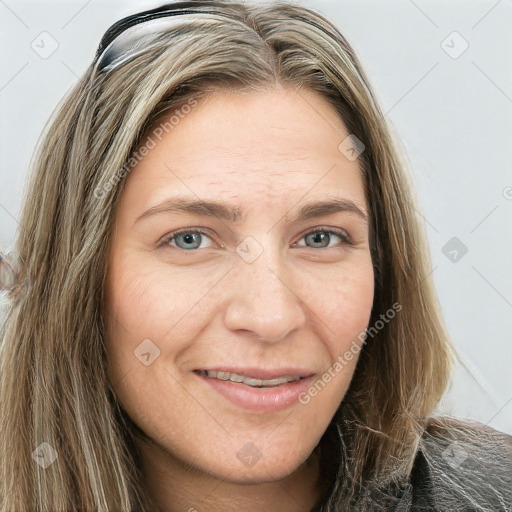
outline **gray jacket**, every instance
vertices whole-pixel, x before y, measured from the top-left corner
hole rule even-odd
[[[433,512],[472,511],[512,511],[512,436],[503,433],[477,423],[466,423],[449,420],[450,427],[426,429],[422,437],[409,478],[407,483],[365,493],[356,503],[346,504],[336,493],[336,484],[332,486],[327,496],[313,508],[312,512],[377,511],[429,511]],[[340,470],[336,477],[336,481],[342,477]]]

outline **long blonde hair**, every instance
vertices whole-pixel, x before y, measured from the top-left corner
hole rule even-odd
[[[18,277],[26,286],[11,295],[1,334],[0,419],[0,505],[2,512],[87,510],[120,511],[157,509],[144,488],[130,429],[107,378],[103,315],[103,291],[108,247],[116,203],[124,185],[118,174],[151,126],[191,98],[199,98],[215,90],[265,90],[280,84],[317,91],[338,111],[348,130],[366,145],[359,159],[371,216],[371,251],[375,272],[375,296],[370,326],[396,302],[402,310],[364,345],[352,383],[328,429],[341,443],[340,479],[328,500],[333,509],[356,502],[363,489],[382,486],[408,477],[421,435],[446,386],[451,362],[451,350],[433,285],[425,231],[417,216],[418,206],[407,177],[406,163],[352,47],[333,24],[311,9],[287,2],[249,4],[225,0],[216,2],[190,2],[190,9],[213,4],[215,14],[202,14],[155,37],[145,50],[109,73],[99,73],[92,64],[58,108],[39,143],[30,182],[24,200],[15,248],[23,264]],[[46,469],[36,462],[35,449],[41,450],[41,443],[57,457]]]

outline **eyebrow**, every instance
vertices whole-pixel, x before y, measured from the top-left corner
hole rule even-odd
[[[187,213],[210,217],[234,223],[245,220],[245,214],[238,206],[214,200],[197,200],[178,197],[166,200],[159,204],[152,207],[140,215],[135,222],[136,223],[144,219],[157,214],[182,213]],[[296,223],[340,212],[347,212],[356,214],[367,224],[367,214],[352,201],[344,198],[331,198],[329,199],[312,202],[304,205],[300,208],[295,218]]]

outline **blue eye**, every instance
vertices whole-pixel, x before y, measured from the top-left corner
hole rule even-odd
[[[309,241],[314,246],[306,246],[312,248],[332,248],[328,246],[332,239],[332,236],[337,237],[342,240],[342,244],[354,245],[352,241],[349,237],[347,233],[342,230],[336,230],[324,228],[315,228],[315,229],[311,231],[302,238]]]
[[[171,235],[164,240],[163,244],[169,244],[171,240],[175,240],[177,247],[184,250],[197,249],[201,248],[201,243],[203,236],[210,238],[204,231],[200,230],[194,230],[186,229],[171,233]]]
[[[205,231],[198,229],[182,229],[174,232],[168,235],[161,243],[161,245],[172,245],[184,250],[193,250],[202,248],[201,243],[204,237],[211,240],[211,238]],[[355,245],[346,232],[342,230],[336,230],[319,227],[309,232],[301,238],[314,245],[302,245],[294,244],[295,247],[324,248],[332,248],[328,246],[332,240],[333,235],[341,240],[341,244]]]

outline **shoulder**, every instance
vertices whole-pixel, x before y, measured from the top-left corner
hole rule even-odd
[[[418,452],[411,477],[416,504],[431,510],[483,510],[504,511],[512,509],[512,436],[506,434],[479,423],[448,418],[432,418],[429,423],[420,441]]]

